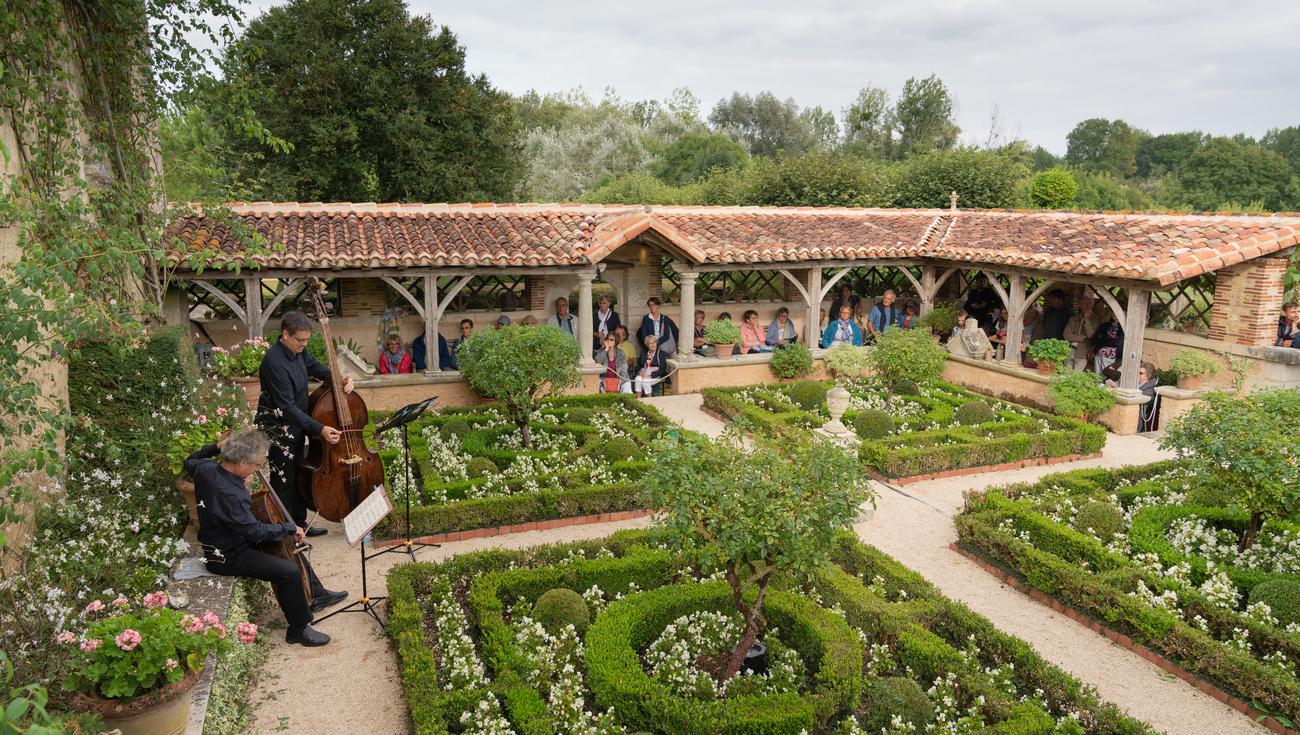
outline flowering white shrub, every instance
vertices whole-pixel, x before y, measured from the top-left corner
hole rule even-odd
[[[746,693],[774,694],[797,691],[803,678],[803,663],[797,652],[791,649],[784,649],[769,657],[768,673],[763,675],[742,672],[720,686],[710,674],[698,668],[697,662],[702,654],[728,653],[741,636],[743,624],[738,614],[709,611],[700,611],[682,616],[666,626],[663,632],[646,650],[645,660],[652,676],[661,681],[672,691],[681,696],[712,698],[725,696],[727,690],[743,682]],[[768,633],[775,640],[774,629]]]
[[[467,735],[515,735],[515,731],[502,714],[500,705],[494,693],[488,692],[484,699],[480,700],[473,710],[462,713],[459,721],[465,728],[463,732]]]
[[[473,641],[467,632],[468,624],[464,611],[455,599],[447,582],[443,580],[429,593],[428,600],[436,632],[434,647],[439,657],[439,681],[445,690],[482,688],[488,684],[483,664],[479,658]]]
[[[526,677],[529,684],[546,694],[549,712],[554,716],[557,735],[608,735],[625,732],[615,721],[612,708],[604,712],[596,713],[589,712],[586,707],[584,681],[581,673],[584,647],[573,625],[565,626],[557,635],[551,636],[541,624],[521,612],[527,607],[523,601],[512,610],[512,621],[516,641],[528,662],[529,668]]]

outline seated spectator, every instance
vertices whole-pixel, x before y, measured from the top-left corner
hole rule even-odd
[[[1067,306],[1065,293],[1060,289],[1052,289],[1047,296],[1047,302],[1040,320],[1041,326],[1036,335],[1039,339],[1063,339],[1066,328],[1074,312]]]
[[[989,338],[995,349],[995,358],[1004,359],[1005,346],[1007,335],[1008,313],[1005,308],[999,308],[995,318],[993,335]]]
[[[501,314],[497,319],[494,324],[494,329],[499,329],[505,326],[509,326],[511,323],[511,318],[505,314]]]
[[[668,382],[667,375],[667,357],[663,350],[659,349],[657,338],[651,333],[645,337],[645,350],[638,355],[635,365],[636,374],[633,380],[633,390],[636,395],[640,396],[663,395],[663,385]]]
[[[754,354],[774,351],[774,347],[766,344],[766,331],[760,324],[757,311],[751,309],[744,312],[742,316],[742,323],[740,327],[741,337],[741,346],[740,354]]]
[[[852,319],[852,307],[846,304],[839,309],[839,318],[828,324],[822,335],[822,343],[829,348],[842,344],[850,344],[856,346],[863,346],[863,333],[861,329]]]
[[[819,309],[818,334],[820,335],[824,333],[829,323],[829,319],[828,312],[826,308]],[[820,337],[818,346],[823,348],[827,346],[821,342]]]
[[[524,326],[535,326],[541,323],[533,314],[527,314],[519,321],[519,325]]]
[[[958,315],[958,326],[954,328],[953,337],[949,339],[947,346],[950,354],[974,359],[985,360],[992,359],[993,353],[993,347],[987,335],[980,327],[977,319],[961,311]]]
[[[607,293],[602,293],[597,297],[598,305],[593,317],[593,338],[596,351],[600,350],[606,335],[612,334],[617,327],[622,324],[618,313],[612,309],[612,297]]]
[[[599,384],[599,392],[604,393],[620,392],[632,394],[632,384],[630,380],[628,369],[628,359],[624,351],[618,349],[618,338],[612,333],[606,333],[603,338],[602,349],[595,353],[595,362],[599,365],[604,367],[605,371]]]
[[[441,370],[459,370],[454,353],[443,336],[438,334],[439,366]],[[410,351],[413,365],[415,371],[424,371],[426,367],[426,337],[422,334],[413,341]]]
[[[888,289],[883,294],[880,302],[871,308],[867,323],[868,330],[873,335],[883,334],[890,326],[899,326],[903,314],[896,303],[897,295],[894,290]]]
[[[1095,332],[1100,323],[1094,308],[1093,300],[1086,290],[1076,302],[1075,312],[1067,324],[1063,338],[1072,343],[1074,370],[1079,371],[1085,370],[1091,353],[1091,337]]]
[[[723,311],[718,316],[718,320],[723,320],[732,321],[732,315],[728,312]]]
[[[1120,358],[1124,342],[1124,334],[1123,330],[1114,314],[1108,308],[1103,311],[1102,323],[1093,335],[1091,341],[1094,354],[1094,371],[1101,375],[1105,375],[1107,369],[1116,363]]]
[[[456,351],[461,345],[466,343],[472,335],[474,324],[471,319],[465,318],[460,321],[459,326],[459,330],[460,336],[454,340],[450,345],[450,352],[454,355]]]
[[[766,344],[773,347],[782,347],[798,342],[798,336],[793,324],[789,318],[789,308],[782,306],[777,311],[775,320],[768,326],[766,333]]]
[[[636,335],[639,342],[644,344],[647,336],[653,335],[661,351],[669,355],[676,353],[679,336],[678,326],[666,315],[661,313],[661,300],[657,297],[652,297],[647,300],[647,308],[649,313],[644,316]]]
[[[909,299],[904,303],[903,310],[903,314],[899,322],[899,326],[903,329],[911,329],[916,328],[919,324],[919,307],[915,300]]]
[[[696,310],[694,314],[693,343],[693,352],[697,355],[705,357],[715,357],[717,353],[715,346],[704,337],[704,332],[706,316],[704,310]]]
[[[1283,314],[1279,319],[1275,346],[1300,348],[1300,303],[1292,301],[1283,305]]]
[[[389,335],[385,342],[385,349],[381,353],[378,361],[379,373],[384,374],[402,374],[411,373],[413,361],[411,353],[402,347],[402,341],[398,335]]]
[[[855,314],[859,308],[861,303],[861,298],[853,292],[852,286],[847,282],[842,280],[839,285],[838,290],[838,295],[832,302],[829,313],[839,315],[841,306],[848,305],[850,308],[850,313]]]
[[[554,301],[555,309],[555,313],[547,318],[545,322],[547,325],[556,327],[566,332],[576,341],[577,339],[577,321],[575,316],[569,312],[569,307],[567,298],[563,297],[559,297]]]
[[[636,360],[638,353],[637,347],[629,340],[629,331],[626,325],[620,324],[615,330],[615,335],[617,339],[617,344],[619,348],[626,356],[629,364]]]

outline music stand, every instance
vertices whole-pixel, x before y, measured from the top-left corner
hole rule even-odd
[[[391,549],[367,555],[365,548],[365,539],[369,536],[372,529],[392,511],[392,506],[383,487],[378,486],[350,513],[342,519],[345,538],[351,546],[360,546],[360,554],[362,589],[361,596],[351,603],[314,621],[320,623],[336,615],[348,612],[358,612],[368,614],[383,627],[383,622],[378,613],[376,603],[386,599],[386,596],[369,596],[366,562],[370,559],[385,553]]]
[[[405,529],[402,543],[375,553],[374,556],[391,552],[407,553],[414,562],[416,549],[429,547],[438,548],[440,544],[414,541],[411,536],[411,495],[416,491],[412,477],[408,426],[423,415],[437,399],[436,395],[423,400],[410,404],[399,409],[385,421],[376,427],[374,432],[376,437],[394,428],[401,428],[404,469],[406,483],[405,502]]]

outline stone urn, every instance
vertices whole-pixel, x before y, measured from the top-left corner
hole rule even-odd
[[[837,383],[827,394],[826,399],[830,420],[815,432],[845,446],[857,445],[860,441],[856,434],[842,423],[841,418],[847,409],[851,393]]]
[[[175,683],[130,699],[107,699],[94,694],[74,693],[71,703],[72,709],[82,712],[97,714],[109,730],[118,730],[124,735],[181,735],[185,730],[189,718],[191,701],[191,690],[197,682],[202,672],[194,671]]]

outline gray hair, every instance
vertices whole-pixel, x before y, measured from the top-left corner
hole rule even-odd
[[[269,449],[270,443],[268,436],[260,430],[254,429],[248,429],[236,433],[230,436],[224,441],[221,451],[223,460],[233,463],[244,461],[254,464],[260,464],[267,454]]]

